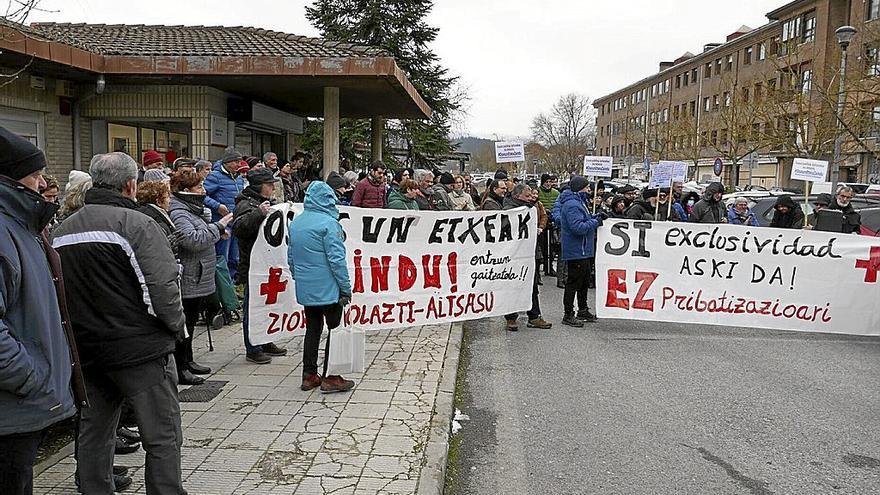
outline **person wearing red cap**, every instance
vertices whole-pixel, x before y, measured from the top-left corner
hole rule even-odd
[[[152,169],[162,169],[164,166],[163,156],[155,150],[149,150],[143,154],[143,167],[138,172],[138,177],[137,182],[139,183],[143,182],[145,171]]]

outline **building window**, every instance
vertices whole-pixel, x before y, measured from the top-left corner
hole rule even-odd
[[[867,9],[866,8],[867,14],[867,19],[872,20],[880,18],[880,0],[868,0]]]
[[[743,87],[742,90],[742,98],[743,102],[748,102],[750,97],[750,91],[748,87]]]
[[[872,108],[871,117],[871,122],[868,131],[868,137],[880,137],[880,106],[876,106]]]
[[[709,97],[705,97],[704,100],[704,110],[705,112],[709,112],[711,108],[711,100]]]
[[[722,70],[722,59],[718,58],[715,62],[715,74],[720,74]]]
[[[668,93],[670,89],[670,80],[668,79],[664,81],[664,93]]]
[[[869,46],[866,47],[865,59],[866,67],[866,74],[869,76],[876,76],[880,75],[880,49],[876,46]]]
[[[762,61],[766,59],[766,42],[762,42],[758,44],[758,61]]]
[[[804,69],[800,76],[800,89],[803,94],[807,94],[811,91],[812,75],[812,69]]]
[[[747,65],[751,64],[753,52],[753,48],[754,47],[750,46],[744,49],[744,56],[743,65]]]
[[[803,29],[802,38],[803,42],[808,42],[813,41],[815,37],[816,23],[816,14],[814,10],[805,14],[803,18]]]
[[[698,69],[697,68],[693,68],[691,74],[691,81],[692,83],[696,83],[697,79],[697,73]]]
[[[675,81],[675,88],[678,89],[681,87],[682,77],[682,75],[680,74],[676,76]]]
[[[683,75],[683,84],[686,88],[689,84],[689,72],[685,72]]]
[[[697,104],[696,100],[694,100],[690,102],[690,115],[691,117],[695,117],[696,115],[696,104]]]
[[[711,78],[712,74],[712,63],[710,62],[705,64],[704,74],[704,78]]]
[[[719,109],[720,105],[720,101],[719,94],[718,96],[717,94],[713,96],[713,111],[717,111]]]
[[[729,92],[725,92],[723,96],[724,102],[725,107],[730,107],[731,105],[731,95]]]
[[[725,69],[728,72],[732,70],[733,66],[733,55],[728,55],[726,60]]]

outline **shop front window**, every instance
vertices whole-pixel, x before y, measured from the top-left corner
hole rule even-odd
[[[108,149],[114,152],[122,152],[134,156],[138,156],[138,131],[137,127],[112,123],[108,125]]]

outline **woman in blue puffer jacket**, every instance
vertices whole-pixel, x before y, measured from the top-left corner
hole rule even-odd
[[[337,375],[320,377],[317,372],[317,360],[319,343],[325,320],[330,331],[340,325],[344,308],[351,300],[352,289],[348,272],[343,230],[338,220],[337,197],[332,188],[324,182],[314,180],[309,186],[305,196],[303,213],[295,217],[289,227],[288,261],[294,281],[297,301],[304,306],[307,321],[303,352],[303,378],[301,389],[307,391],[320,386],[322,392],[340,392],[350,390],[355,383]],[[324,375],[326,375],[326,355],[325,351]]]

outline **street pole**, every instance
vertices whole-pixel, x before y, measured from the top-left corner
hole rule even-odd
[[[853,37],[856,33],[856,29],[850,26],[842,26],[836,30],[835,34],[841,47],[841,55],[838,99],[836,112],[837,134],[834,142],[833,163],[831,169],[831,194],[836,196],[837,186],[839,181],[840,169],[841,150],[843,141],[844,128],[842,119],[845,105],[845,88],[847,53],[847,49]]]

